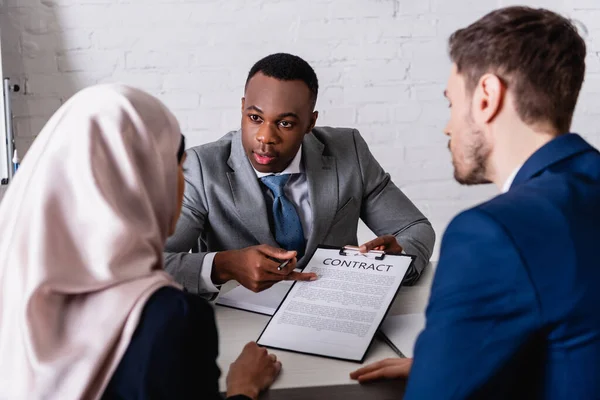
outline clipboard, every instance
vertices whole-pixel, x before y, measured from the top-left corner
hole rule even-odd
[[[358,253],[368,259],[377,262],[384,261],[388,257],[398,257],[411,259],[408,263],[404,263],[404,271],[399,279],[386,295],[386,302],[377,311],[377,318],[371,323],[368,334],[362,339],[358,353],[351,356],[340,354],[334,354],[330,350],[327,355],[320,349],[299,349],[303,346],[298,343],[302,336],[301,331],[303,327],[291,329],[288,343],[279,342],[273,338],[287,337],[285,333],[279,332],[275,335],[269,331],[270,327],[281,325],[282,315],[286,312],[296,293],[295,289],[302,285],[311,284],[306,282],[294,282],[294,283],[257,339],[257,343],[262,346],[275,349],[341,360],[362,363],[372,344],[374,339],[390,309],[393,302],[397,295],[402,283],[416,256],[406,254],[388,255],[380,251],[372,251],[367,253]],[[348,256],[356,257],[358,248],[354,246],[339,247],[320,245],[305,269],[309,268],[309,273],[315,271],[310,267],[319,249],[326,250],[333,250],[329,254],[343,257]],[[339,340],[335,333],[331,333],[329,346],[334,346]]]

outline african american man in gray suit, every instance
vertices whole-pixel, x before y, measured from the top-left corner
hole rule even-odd
[[[168,239],[165,252],[166,268],[187,291],[200,294],[217,293],[220,285],[230,280],[235,280],[252,291],[259,292],[282,280],[315,280],[316,275],[294,271],[305,266],[318,245],[358,245],[357,232],[359,218],[379,237],[361,246],[362,251],[380,249],[392,254],[403,252],[417,256],[404,281],[409,285],[417,280],[430,258],[435,240],[435,234],[428,220],[392,181],[373,156],[358,130],[347,128],[315,127],[319,112],[314,111],[318,89],[317,77],[310,65],[300,58],[289,54],[278,53],[266,57],[255,64],[248,75],[242,106],[242,130],[229,133],[218,141],[188,149],[185,170],[186,186],[182,212],[175,233]],[[280,272],[277,267],[283,260],[291,260]]]

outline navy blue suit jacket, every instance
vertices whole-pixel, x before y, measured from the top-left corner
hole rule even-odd
[[[426,327],[416,343],[415,357],[406,392],[406,399],[524,398],[565,399],[600,399],[600,154],[577,134],[566,134],[558,137],[535,152],[521,168],[508,192],[457,216],[448,227],[443,239],[440,258],[426,315]]]

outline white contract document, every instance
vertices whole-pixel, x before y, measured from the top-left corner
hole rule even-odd
[[[382,335],[386,341],[400,356],[405,357],[412,358],[414,353],[414,346],[419,335],[425,326],[425,315],[422,313],[418,314],[395,315],[386,317],[380,329]]]
[[[362,254],[355,251],[319,248],[303,271],[317,273],[318,279],[312,282],[295,282],[285,298],[259,337],[257,343],[262,346],[358,362],[362,362],[377,330],[385,316],[400,287],[402,281],[414,257],[407,255],[384,255],[380,257],[375,253]]]
[[[293,281],[281,281],[270,288],[258,293],[256,293],[240,285],[226,293],[219,296],[215,304],[272,316],[279,306],[292,286]]]

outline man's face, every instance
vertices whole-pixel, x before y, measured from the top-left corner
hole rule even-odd
[[[259,172],[268,173],[275,173],[280,172],[286,168],[298,152],[304,137],[315,125],[318,113],[312,111],[314,106],[310,90],[304,82],[299,80],[289,81],[283,81],[268,77],[259,72],[251,78],[246,87],[245,96],[242,100],[242,141],[246,154],[254,168]]]
[[[450,137],[448,146],[451,152],[454,169],[454,177],[458,183],[470,185],[488,183],[486,167],[491,151],[491,145],[486,139],[481,128],[477,126],[473,117],[472,104],[472,95],[467,92],[464,77],[457,72],[456,65],[453,65],[445,93],[444,93],[450,104],[450,118],[444,130],[445,134]]]

